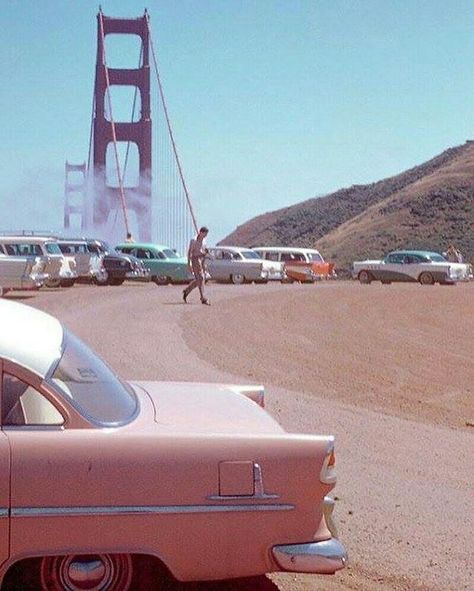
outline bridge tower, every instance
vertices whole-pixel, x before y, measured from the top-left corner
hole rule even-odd
[[[86,209],[87,188],[86,163],[80,164],[71,164],[66,160],[65,167],[64,211],[64,229],[70,229],[70,214],[76,214],[80,215],[81,223],[81,229],[84,230],[87,224]],[[71,174],[75,176],[71,180]]]
[[[126,211],[134,211],[137,219],[139,238],[144,241],[152,241],[152,202],[151,198],[152,162],[152,124],[150,114],[150,81],[148,16],[146,12],[142,17],[130,19],[105,17],[101,11],[97,16],[98,27],[97,38],[97,54],[94,95],[95,109],[93,122],[92,169],[93,202],[92,206],[94,226],[105,226],[110,214],[122,207],[126,225]],[[119,188],[108,183],[106,167],[107,147],[113,142],[130,142],[137,145],[139,164],[139,175],[138,186]],[[105,39],[108,34],[138,35],[142,40],[142,57],[140,66],[135,69],[109,68],[106,62]],[[141,115],[139,120],[134,122],[115,122],[110,108],[107,119],[107,99],[110,103],[110,88],[114,85],[135,86],[141,95]]]

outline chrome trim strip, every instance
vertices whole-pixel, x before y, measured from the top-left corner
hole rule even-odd
[[[9,515],[9,509],[7,508],[0,508],[0,518],[4,517],[8,517]]]
[[[11,517],[47,516],[84,515],[113,515],[136,514],[180,514],[203,513],[226,512],[245,512],[268,511],[287,511],[292,510],[296,507],[291,504],[249,504],[223,505],[173,505],[151,506],[94,506],[72,507],[20,507],[11,509]]]

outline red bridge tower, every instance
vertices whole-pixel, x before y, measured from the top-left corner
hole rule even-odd
[[[105,226],[110,214],[122,208],[125,225],[128,231],[127,210],[135,211],[138,225],[139,238],[144,241],[152,241],[152,193],[151,189],[152,171],[152,124],[150,116],[150,81],[148,16],[145,10],[144,16],[134,19],[126,19],[105,17],[100,10],[97,16],[98,25],[97,57],[94,95],[95,109],[93,124],[93,171],[93,216],[94,226]],[[137,186],[124,187],[118,170],[119,187],[111,186],[107,178],[106,163],[107,147],[112,142],[130,142],[135,143],[138,149],[139,161],[139,178]],[[105,37],[109,34],[132,34],[141,37],[142,53],[141,65],[136,69],[125,69],[109,68],[106,63],[105,46]],[[134,122],[114,122],[109,90],[112,85],[136,86],[141,96],[141,115],[139,120]]]

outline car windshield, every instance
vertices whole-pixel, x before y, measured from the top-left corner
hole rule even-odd
[[[137,400],[131,388],[125,385],[100,358],[72,333],[65,331],[65,344],[62,356],[48,381],[63,393],[66,399],[70,401],[85,418],[106,427],[125,423],[132,419],[137,409]]]
[[[101,247],[104,253],[108,255],[110,255],[121,256],[121,252],[115,248],[114,248],[104,241],[101,242]]]
[[[259,259],[261,258],[257,252],[250,250],[245,250],[241,251],[242,256],[247,259]]]
[[[179,255],[174,251],[170,249],[163,249],[163,251],[162,251],[166,257],[171,259],[174,258],[179,258]]]
[[[57,254],[61,255],[62,253],[60,248],[58,244],[53,242],[48,242],[44,245],[46,249],[49,254]]]
[[[431,261],[436,262],[447,262],[445,258],[442,255],[435,253],[428,255],[428,257]]]
[[[319,253],[308,253],[309,260],[313,262],[324,262],[323,258],[322,257]]]

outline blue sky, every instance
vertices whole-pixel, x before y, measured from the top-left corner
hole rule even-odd
[[[167,0],[148,2],[103,0],[101,4],[106,16],[138,17],[147,6],[161,74],[180,155],[200,224],[211,226],[210,243],[218,240],[250,217],[350,185],[371,182],[398,173],[474,136],[474,77],[471,70],[474,51],[474,5],[468,0],[288,0]],[[65,160],[78,163],[87,159],[96,47],[96,16],[99,3],[86,0],[3,0],[0,14],[2,79],[0,95],[0,143],[1,207],[0,228],[57,228],[61,225]]]

